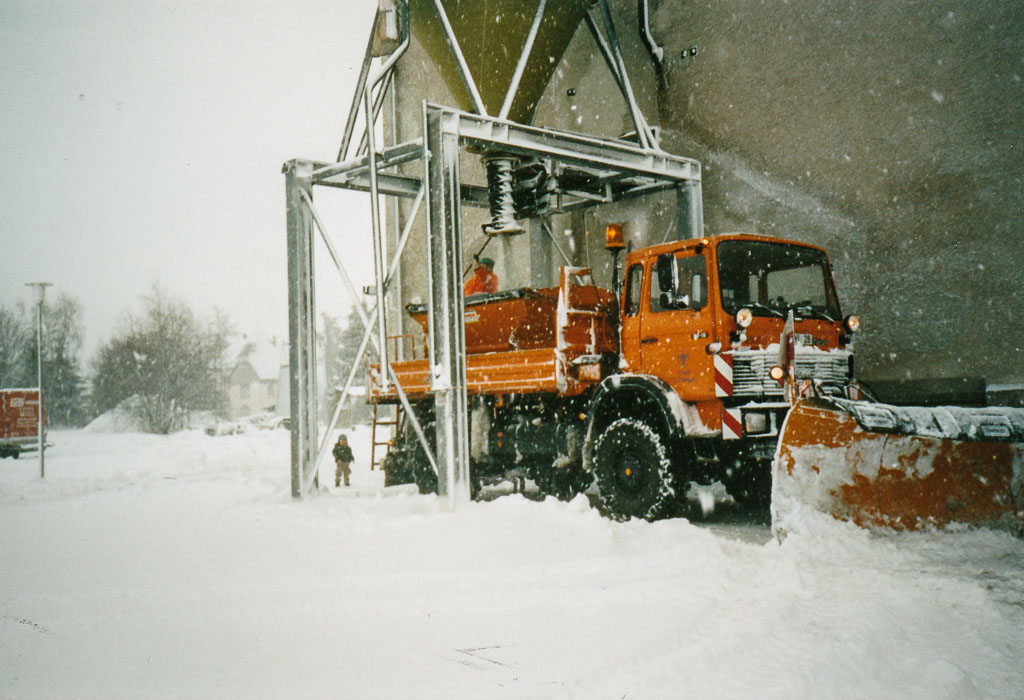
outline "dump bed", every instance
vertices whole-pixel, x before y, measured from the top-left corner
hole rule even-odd
[[[469,394],[547,393],[578,394],[601,379],[612,365],[617,350],[612,293],[590,283],[590,270],[583,268],[563,268],[560,287],[541,289],[526,288],[467,297],[465,301],[465,320],[467,384]],[[425,397],[430,387],[427,359],[391,363],[403,390],[411,397]],[[371,395],[375,400],[389,401],[398,398],[393,388],[382,393],[378,366],[370,371]],[[427,307],[421,304],[408,306],[407,310],[427,334]]]

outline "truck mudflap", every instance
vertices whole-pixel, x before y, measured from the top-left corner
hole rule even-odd
[[[1019,532],[1024,522],[1024,410],[998,407],[971,409],[955,407],[938,408],[900,407],[831,398],[809,398],[798,401],[785,420],[773,462],[772,519],[775,532],[784,531],[790,518],[801,508],[808,507],[869,528],[912,530],[958,523],[1005,527]]]

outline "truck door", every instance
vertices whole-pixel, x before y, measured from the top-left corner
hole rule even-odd
[[[713,312],[709,303],[707,262],[704,254],[691,249],[662,255],[651,261],[648,276],[650,280],[648,297],[643,309],[639,342],[642,361],[643,372],[661,378],[673,387],[683,399],[696,400],[713,394],[714,377],[711,368],[711,357],[704,348],[714,339]]]

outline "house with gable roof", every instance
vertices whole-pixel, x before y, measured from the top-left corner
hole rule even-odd
[[[229,418],[235,419],[255,414],[268,412],[278,415],[287,415],[289,411],[288,400],[288,344],[278,339],[242,334],[233,353],[234,363],[229,371],[227,384]]]

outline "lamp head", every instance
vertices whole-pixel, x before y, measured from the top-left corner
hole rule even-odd
[[[38,305],[42,305],[45,300],[45,291],[47,286],[52,286],[52,283],[44,282],[32,282],[25,285],[33,288],[34,302]]]

